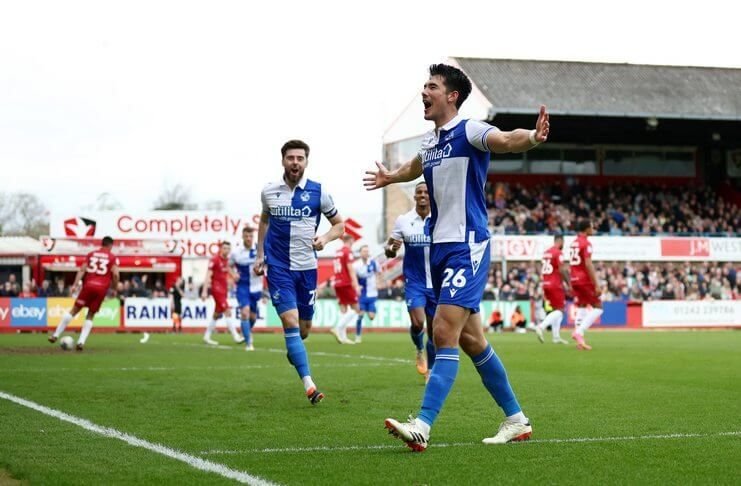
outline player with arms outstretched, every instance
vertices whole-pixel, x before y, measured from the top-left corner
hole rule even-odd
[[[403,242],[404,246],[403,271],[405,279],[405,296],[411,323],[410,330],[411,339],[416,349],[416,369],[421,374],[427,375],[435,362],[435,349],[432,324],[437,303],[430,272],[430,237],[426,228],[430,215],[429,196],[426,183],[421,180],[415,187],[414,199],[415,208],[397,218],[394,227],[386,245],[385,254],[388,258],[394,258]],[[427,357],[426,361],[423,351],[425,320],[427,324]]]
[[[109,287],[116,288],[119,280],[119,262],[111,250],[114,242],[111,237],[106,236],[102,240],[100,248],[87,254],[83,265],[77,273],[74,282],[74,288],[81,282],[82,286],[73,306],[70,311],[65,314],[52,336],[47,339],[54,344],[64,331],[68,325],[83,307],[87,307],[87,314],[76,347],[77,351],[82,351],[86,341],[93,327],[93,320],[107,294]]]
[[[209,287],[215,304],[214,312],[205,332],[203,339],[206,344],[213,345],[218,345],[219,343],[211,338],[212,334],[215,329],[219,319],[224,318],[228,329],[232,336],[234,342],[238,344],[244,341],[243,337],[239,336],[232,318],[232,313],[228,303],[228,279],[230,278],[236,281],[239,277],[229,266],[228,258],[231,250],[231,244],[227,241],[222,241],[219,248],[219,252],[209,260],[208,269],[204,281],[201,297],[203,301],[207,300]]]
[[[254,267],[257,253],[254,240],[255,228],[244,226],[242,233],[242,245],[231,253],[229,259],[230,266],[238,276],[236,287],[237,300],[240,310],[240,324],[247,351],[254,351],[253,337],[251,331],[258,317],[258,302],[262,298],[263,286],[263,276],[255,274]]]
[[[564,243],[563,235],[555,235],[554,240],[554,245],[544,252],[541,265],[541,278],[544,295],[543,306],[548,315],[536,326],[535,331],[540,342],[544,342],[544,331],[550,324],[552,331],[552,339],[554,344],[569,344],[560,337],[560,327],[564,316],[565,300],[566,292],[569,288],[569,280],[568,263],[563,260],[562,251]]]
[[[335,206],[331,197],[321,184],[305,177],[304,172],[308,164],[309,146],[301,140],[292,140],[285,143],[281,149],[284,174],[280,181],[266,185],[261,194],[262,208],[258,232],[258,242],[255,269],[258,274],[262,274],[266,266],[269,293],[283,325],[288,361],[295,367],[304,386],[307,397],[311,404],[317,404],[324,398],[324,394],[318,390],[311,376],[307,354],[303,341],[309,334],[313,319],[317,280],[317,264],[316,251],[320,251],[330,242],[340,237],[344,231],[344,223]],[[328,232],[320,236],[315,235],[322,213],[332,225]]]
[[[405,423],[389,418],[385,422],[386,428],[417,452],[427,448],[431,428],[458,374],[459,345],[472,360],[486,388],[507,416],[495,436],[483,440],[489,445],[529,439],[532,429],[513,392],[502,363],[484,337],[479,310],[490,263],[490,239],[484,188],[492,152],[523,152],[546,140],[549,132],[548,114],[542,105],[535,130],[502,131],[485,123],[465,119],[458,115],[459,108],[472,90],[471,82],[462,71],[452,66],[438,64],[430,67],[430,76],[422,92],[425,119],[434,122],[435,126],[423,139],[421,150],[415,158],[391,172],[378,162],[376,171],[368,171],[365,181],[366,189],[376,189],[392,183],[412,181],[423,174],[430,194],[431,274],[438,301],[433,323],[436,358],[426,387],[420,413]]]
[[[587,344],[584,338],[584,333],[603,313],[601,301],[599,297],[597,277],[592,262],[592,246],[588,239],[593,232],[592,224],[587,218],[577,221],[577,228],[578,234],[575,240],[569,246],[569,262],[571,269],[571,284],[574,296],[574,302],[577,308],[576,314],[575,329],[571,337],[577,342],[577,349],[584,350],[592,350],[591,346]]]
[[[355,344],[347,336],[347,327],[356,320],[360,312],[358,303],[360,288],[354,266],[354,257],[351,249],[354,239],[351,235],[346,234],[342,236],[343,246],[337,250],[333,261],[335,293],[337,297],[340,311],[338,324],[332,328],[331,332],[340,344]]]

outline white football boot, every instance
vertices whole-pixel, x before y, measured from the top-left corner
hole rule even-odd
[[[408,421],[403,423],[391,418],[385,419],[385,427],[391,435],[398,438],[406,443],[409,448],[416,452],[421,452],[425,451],[428,445],[429,437],[429,427],[424,430],[419,420],[409,415]]]
[[[532,428],[529,423],[523,424],[516,422],[505,420],[500,426],[497,434],[493,437],[483,439],[483,444],[505,444],[511,442],[516,442],[529,440],[532,434]]]

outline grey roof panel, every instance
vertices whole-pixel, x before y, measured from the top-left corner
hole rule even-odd
[[[553,114],[616,116],[653,116],[661,118],[683,118],[741,120],[741,69],[574,62],[464,58],[456,57],[456,61],[492,104],[495,113],[534,113],[539,103],[545,103]]]

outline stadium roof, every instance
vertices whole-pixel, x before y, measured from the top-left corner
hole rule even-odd
[[[545,103],[552,114],[584,116],[601,116],[741,120],[741,69],[576,62],[464,58],[455,56],[454,61],[458,63],[492,105],[490,118],[497,114],[532,114],[538,103]]]

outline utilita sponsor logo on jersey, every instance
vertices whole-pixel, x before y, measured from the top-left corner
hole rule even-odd
[[[412,246],[429,246],[431,242],[431,238],[427,235],[423,234],[413,234],[405,236],[404,240],[405,244]]]
[[[295,208],[291,206],[276,206],[270,208],[271,217],[275,217],[284,220],[299,220],[303,218],[309,217],[311,215],[311,211],[310,207],[306,206],[302,208]]]
[[[424,167],[439,165],[440,159],[444,158],[449,157],[452,152],[452,144],[447,144],[443,149],[437,149],[433,148],[426,151],[424,155]]]

